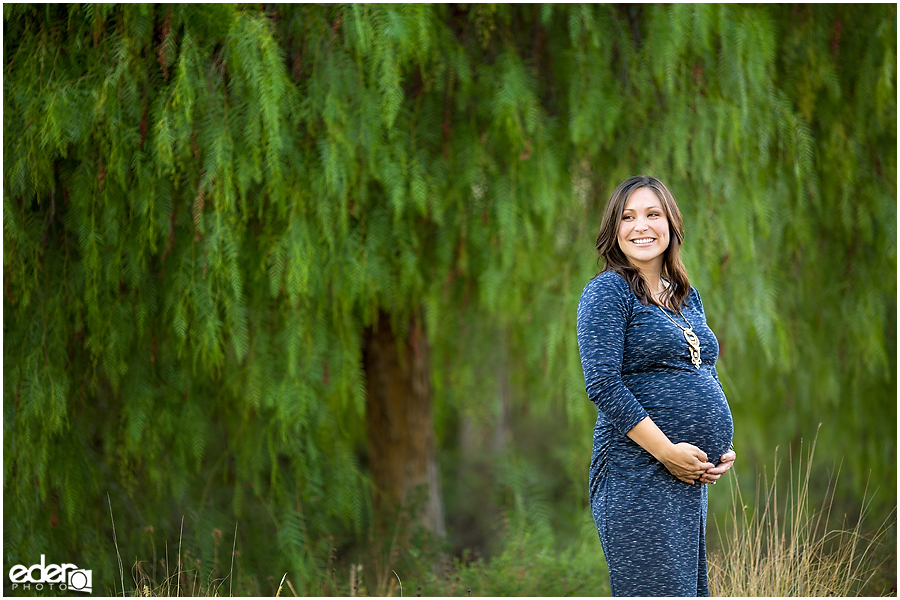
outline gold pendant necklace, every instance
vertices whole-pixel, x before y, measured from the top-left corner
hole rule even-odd
[[[698,370],[702,362],[700,355],[700,348],[699,339],[693,331],[689,322],[683,314],[678,310],[678,314],[682,317],[688,325],[688,328],[683,327],[672,318],[661,306],[657,305],[665,316],[683,332],[684,337],[688,344],[690,349],[691,361]]]

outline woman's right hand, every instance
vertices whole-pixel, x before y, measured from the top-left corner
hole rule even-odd
[[[697,447],[686,442],[680,442],[670,446],[660,460],[670,473],[681,481],[691,485],[695,484],[707,470],[715,466],[707,461],[707,454]]]

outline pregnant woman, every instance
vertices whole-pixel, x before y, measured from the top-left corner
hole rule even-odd
[[[715,369],[719,344],[707,324],[699,294],[690,284],[679,253],[683,238],[682,216],[671,194],[659,179],[639,175],[622,182],[608,199],[596,245],[606,268],[586,285],[579,302],[577,317],[577,333],[587,393],[600,410],[594,430],[589,486],[592,511],[608,566],[613,596],[708,596],[705,542],[708,487],[730,469],[736,456],[731,447],[734,422]]]

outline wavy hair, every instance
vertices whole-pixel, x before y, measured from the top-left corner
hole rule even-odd
[[[632,193],[641,188],[647,188],[653,191],[659,199],[668,222],[670,234],[669,244],[664,254],[661,274],[669,280],[670,284],[661,297],[661,303],[670,309],[677,310],[687,305],[687,298],[690,292],[690,285],[686,270],[680,258],[680,248],[684,239],[682,216],[673,196],[660,180],[649,176],[632,176],[620,184],[611,195],[604,211],[596,244],[599,255],[598,266],[600,258],[604,259],[605,265],[601,272],[609,270],[616,272],[624,279],[643,305],[657,304],[638,268],[631,264],[621,249],[618,242],[618,233],[624,208]]]

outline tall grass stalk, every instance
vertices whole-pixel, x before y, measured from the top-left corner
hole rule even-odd
[[[817,511],[810,509],[809,492],[812,461],[816,444],[814,440],[808,454],[804,470],[802,444],[796,474],[789,468],[789,488],[786,497],[779,499],[777,448],[774,473],[771,482],[765,481],[765,501],[760,503],[761,485],[757,484],[755,510],[746,505],[736,477],[731,477],[732,506],[721,530],[717,520],[715,524],[722,548],[709,556],[709,582],[711,595],[747,597],[804,596],[849,596],[873,593],[867,587],[883,562],[876,553],[887,531],[895,522],[894,508],[874,533],[867,533],[862,527],[871,503],[866,490],[858,518],[850,528],[845,514],[839,528],[830,528],[832,506],[837,475],[830,479],[821,509]]]

